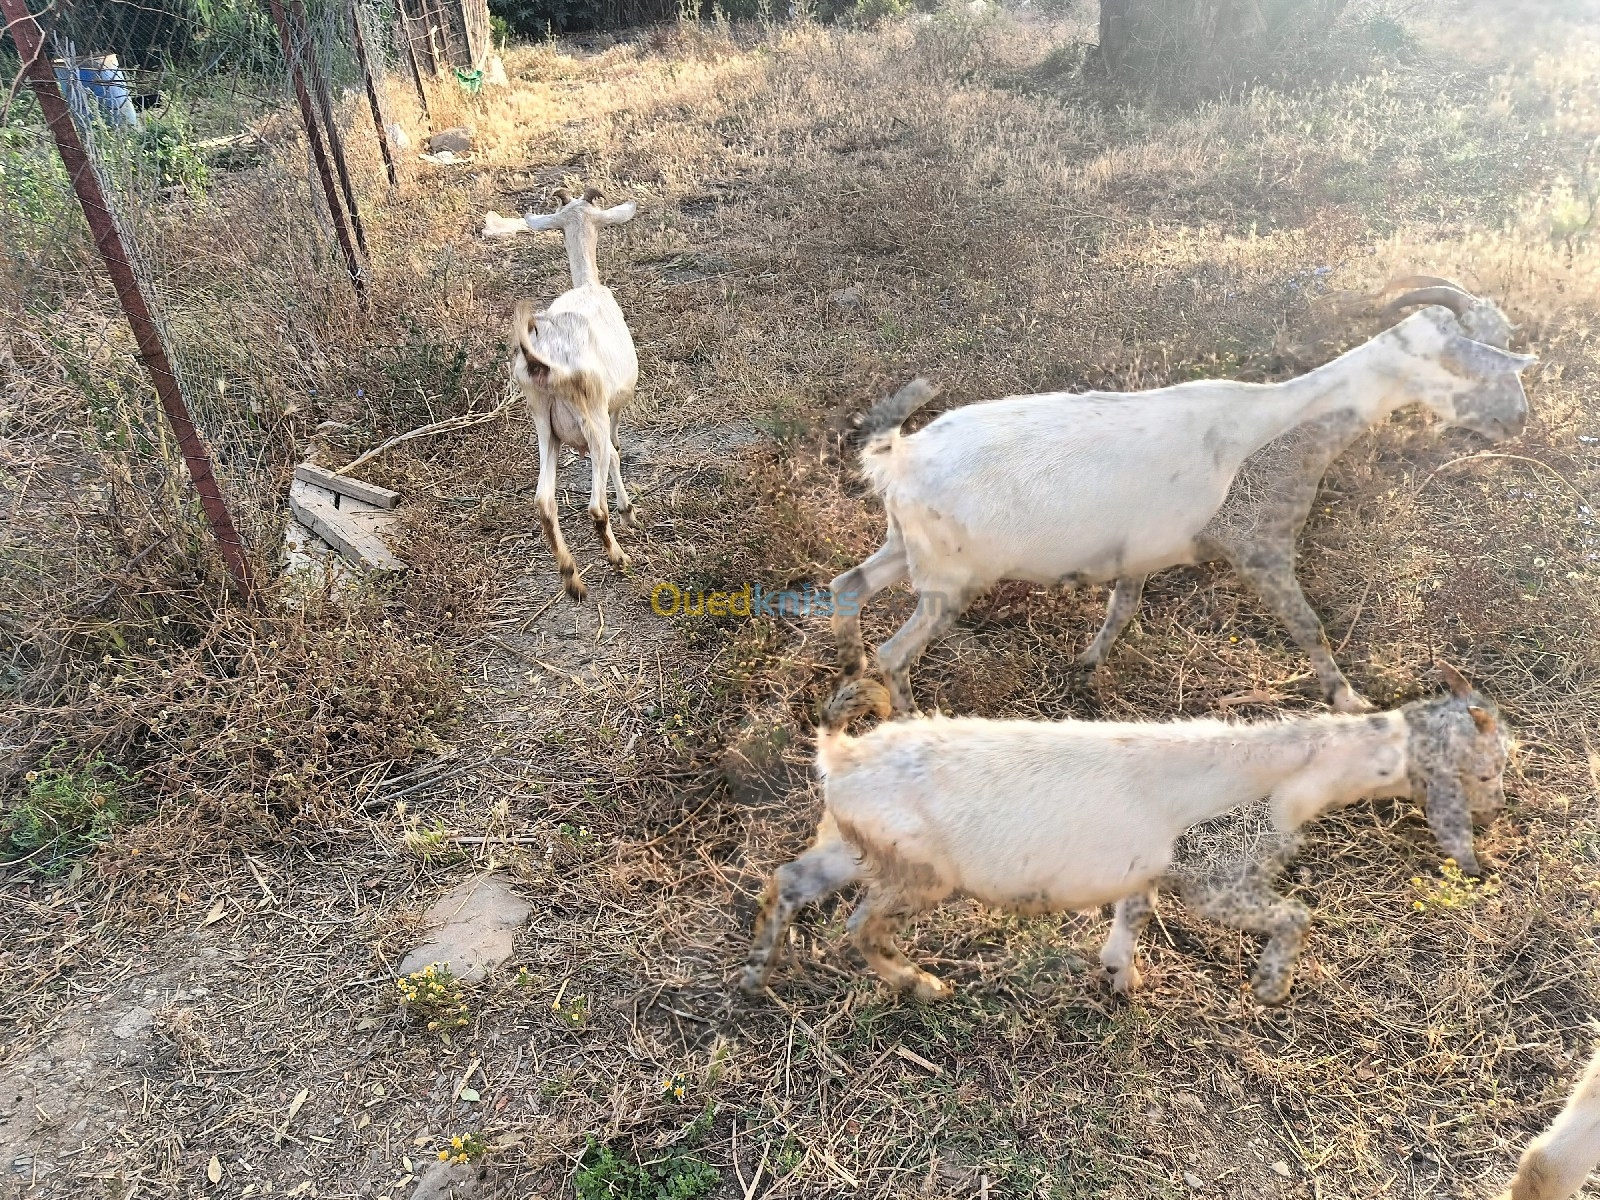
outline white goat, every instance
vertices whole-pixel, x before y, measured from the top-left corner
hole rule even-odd
[[[912,708],[909,668],[928,643],[951,625],[978,594],[1003,577],[1051,585],[1117,581],[1104,627],[1081,660],[1097,664],[1134,611],[1147,573],[1170,566],[1224,558],[1251,583],[1311,657],[1328,697],[1338,711],[1367,710],[1334,661],[1325,636],[1294,575],[1294,541],[1327,463],[1362,430],[1399,408],[1420,402],[1442,419],[1499,440],[1523,429],[1528,403],[1517,374],[1535,361],[1464,334],[1510,328],[1491,303],[1468,299],[1466,323],[1436,303],[1301,378],[1273,384],[1199,380],[1139,393],[1050,394],[1014,397],[959,408],[902,438],[899,425],[936,392],[921,379],[875,405],[864,419],[863,470],[883,499],[889,528],[885,545],[863,563],[833,579],[833,629],[847,676],[863,669],[860,605],[888,586],[909,578],[919,597],[914,614],[878,652],[896,712]],[[1394,305],[1447,298],[1443,288],[1398,299]]]
[[[574,285],[541,311],[530,301],[519,301],[513,312],[511,378],[526,398],[537,431],[540,456],[536,503],[542,527],[558,564],[567,592],[577,600],[587,593],[561,532],[555,502],[558,447],[564,444],[590,456],[592,471],[589,511],[610,563],[621,569],[630,563],[611,531],[606,492],[608,473],[616,494],[618,518],[628,520],[633,508],[622,479],[618,435],[620,413],[633,398],[638,376],[637,354],[626,321],[611,291],[599,282],[597,248],[599,228],[629,221],[637,210],[632,201],[606,210],[593,205],[601,194],[591,187],[577,200],[558,190],[561,207],[553,214],[506,218],[492,211],[485,216],[484,237],[508,237],[523,231],[562,230]]]
[[[908,962],[892,940],[901,922],[956,892],[1016,911],[1082,910],[1117,901],[1116,920],[1101,957],[1119,992],[1138,985],[1133,949],[1160,886],[1177,889],[1193,912],[1269,937],[1251,982],[1258,1000],[1272,1005],[1285,1000],[1310,918],[1305,907],[1272,891],[1273,880],[1298,847],[1297,829],[1322,814],[1366,796],[1418,796],[1439,844],[1467,873],[1478,874],[1471,823],[1502,808],[1507,744],[1494,706],[1453,670],[1445,671],[1452,693],[1374,716],[1324,715],[1251,725],[1200,719],[1165,723],[1045,722],[934,718],[883,723],[860,739],[844,734],[847,719],[884,701],[883,688],[870,680],[849,681],[829,702],[818,737],[817,768],[824,781],[825,809],[812,848],[774,874],[743,978],[746,991],[763,987],[782,934],[800,907],[863,877],[868,891],[847,926],[870,966],[896,987],[911,986],[924,1000],[947,996],[948,985]]]
[[[1499,1200],[1567,1200],[1581,1189],[1589,1173],[1600,1161],[1600,1051],[1596,1051],[1562,1111],[1547,1130],[1532,1141],[1523,1154],[1509,1190]]]

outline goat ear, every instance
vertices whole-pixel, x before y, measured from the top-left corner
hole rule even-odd
[[[1493,733],[1497,727],[1495,717],[1483,708],[1475,705],[1469,705],[1467,710],[1479,732],[1486,735]]]
[[[635,202],[630,201],[623,204],[607,209],[596,210],[594,215],[596,220],[603,225],[612,225],[624,223],[632,219],[636,215],[637,209]]]
[[[584,202],[592,204],[597,200],[603,198],[603,193],[597,188],[590,186],[585,188],[582,194],[582,198]]]
[[[1446,856],[1453,859],[1464,874],[1475,877],[1481,874],[1474,847],[1470,806],[1459,781],[1445,773],[1432,773],[1426,778],[1424,800],[1427,821],[1441,849]]]
[[[485,214],[483,233],[484,238],[504,238],[513,236],[529,228],[522,218],[506,218],[493,210]]]
[[[544,231],[563,228],[565,223],[560,210],[550,214],[543,214],[527,213],[523,219],[526,228],[535,231]]]
[[[559,204],[564,205],[571,202],[572,197],[569,191],[563,187],[559,187],[554,190],[553,195]]]
[[[1438,666],[1439,673],[1454,695],[1465,698],[1471,696],[1475,690],[1471,684],[1461,672],[1448,663],[1440,662]]]
[[[1449,340],[1442,355],[1446,365],[1465,375],[1479,377],[1518,373],[1538,362],[1537,356],[1517,354],[1462,336],[1453,336]]]

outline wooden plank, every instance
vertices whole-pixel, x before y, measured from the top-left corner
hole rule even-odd
[[[394,508],[399,499],[398,492],[360,481],[347,478],[308,463],[301,463],[295,469],[295,478],[386,510]]]
[[[335,507],[334,495],[302,482],[290,488],[290,507],[295,517],[341,554],[346,560],[366,571],[374,573],[396,573],[406,570],[406,564],[391,552],[377,531],[377,518],[385,518],[384,524],[395,518],[372,510],[347,512]]]

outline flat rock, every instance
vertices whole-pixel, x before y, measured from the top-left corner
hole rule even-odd
[[[458,885],[433,905],[423,919],[427,937],[399,964],[399,974],[410,974],[433,964],[445,964],[462,983],[478,983],[512,955],[514,936],[532,911],[532,906],[513,891],[506,883],[491,876],[481,876]]]
[[[479,1169],[469,1164],[448,1164],[444,1162],[436,1162],[423,1173],[410,1195],[410,1200],[454,1200],[475,1195],[478,1187]]]

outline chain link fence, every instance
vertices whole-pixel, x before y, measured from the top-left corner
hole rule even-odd
[[[77,391],[101,451],[115,510],[172,538],[217,541],[239,585],[271,573],[281,546],[287,483],[299,450],[295,416],[310,408],[345,329],[366,319],[368,229],[361,216],[384,191],[405,179],[406,146],[427,133],[427,92],[467,85],[491,52],[484,0],[63,0],[3,0],[9,35],[0,45],[4,111],[0,118],[0,295],[9,313],[11,357],[48,358]]]

